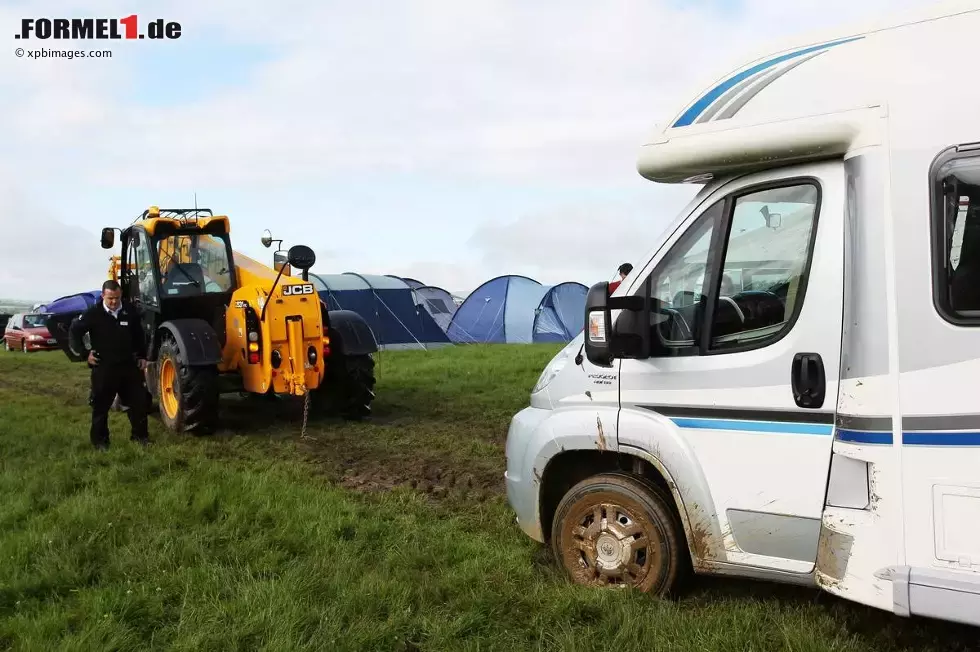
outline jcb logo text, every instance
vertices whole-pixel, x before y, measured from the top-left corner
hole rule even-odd
[[[314,288],[312,284],[303,284],[301,285],[288,285],[282,287],[282,296],[305,295],[314,294]]]

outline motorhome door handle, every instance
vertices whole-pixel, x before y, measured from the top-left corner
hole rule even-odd
[[[800,408],[815,409],[822,407],[825,398],[826,388],[826,381],[822,357],[817,353],[797,353],[793,358],[791,377],[791,384],[795,402]]]

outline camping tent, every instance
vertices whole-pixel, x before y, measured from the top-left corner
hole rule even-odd
[[[516,275],[506,275],[489,280],[473,291],[457,309],[447,330],[448,337],[455,343],[531,343],[533,339],[533,328],[536,309],[549,288],[530,278]]]
[[[411,287],[402,279],[390,276],[366,275],[348,272],[341,274],[309,274],[310,279],[330,310],[345,309],[357,313],[368,322],[380,347],[384,349],[411,349],[428,348],[434,345],[447,345],[451,343],[447,336],[426,310],[417,306]]]
[[[449,325],[458,307],[452,295],[444,289],[434,286],[422,286],[414,289],[416,304],[426,311],[444,332],[448,332]]]
[[[400,277],[392,275],[388,275],[389,278],[394,278],[403,281],[413,290],[426,285],[418,280],[412,278],[406,277]]]
[[[534,319],[532,333],[532,341],[536,343],[569,342],[584,329],[585,300],[589,289],[579,282],[565,282],[549,288],[539,303]]]

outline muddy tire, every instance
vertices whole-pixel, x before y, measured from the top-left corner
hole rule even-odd
[[[318,411],[341,416],[349,420],[361,420],[370,416],[375,395],[374,390],[376,383],[374,359],[370,355],[340,356],[330,359],[327,363],[327,370],[323,383],[313,394]]]
[[[157,364],[157,377],[150,385],[154,387],[161,417],[166,427],[173,432],[204,435],[213,433],[217,428],[219,409],[218,371],[214,365],[190,366],[181,364],[178,345],[172,337],[167,337],[160,347]]]
[[[566,494],[557,507],[552,524],[552,545],[555,556],[574,583],[590,586],[628,587],[660,597],[673,596],[688,577],[690,561],[683,530],[669,498],[660,488],[645,479],[621,473],[606,473],[591,477],[577,484]]]

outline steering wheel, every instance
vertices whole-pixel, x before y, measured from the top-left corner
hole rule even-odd
[[[744,325],[745,321],[745,317],[743,312],[736,301],[732,297],[728,296],[723,296],[719,295],[719,301],[724,301],[732,306],[732,307],[738,316],[741,324]]]

